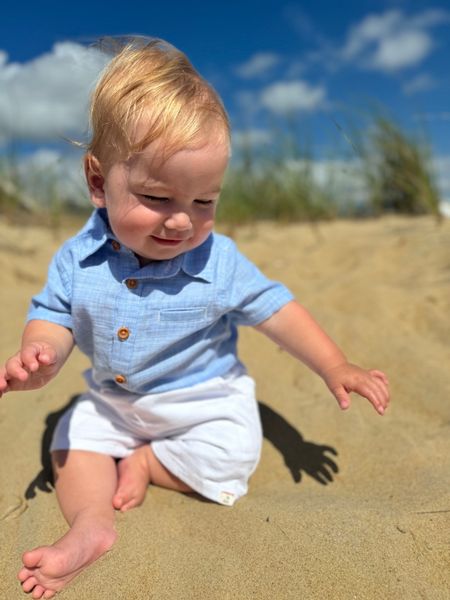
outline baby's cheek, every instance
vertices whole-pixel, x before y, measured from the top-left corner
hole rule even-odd
[[[209,218],[208,220],[202,222],[198,229],[198,236],[202,238],[202,241],[205,241],[212,230],[215,222],[213,218]]]

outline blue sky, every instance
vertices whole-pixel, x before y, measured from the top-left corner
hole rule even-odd
[[[274,124],[286,122],[286,114],[295,121],[301,144],[307,144],[318,160],[343,153],[350,159],[353,150],[348,141],[354,127],[363,128],[372,109],[382,106],[408,130],[425,130],[440,166],[450,164],[450,8],[444,1],[428,2],[393,0],[332,2],[323,0],[296,2],[277,0],[211,2],[189,1],[151,2],[55,2],[9,2],[2,10],[0,25],[0,143],[6,144],[11,137],[21,149],[63,148],[61,135],[81,136],[86,127],[86,99],[100,65],[86,54],[84,46],[104,35],[140,34],[164,38],[185,52],[203,75],[210,80],[222,96],[231,117],[236,141],[246,132],[257,145],[269,145],[273,142]],[[343,127],[346,136],[336,127],[336,123]]]

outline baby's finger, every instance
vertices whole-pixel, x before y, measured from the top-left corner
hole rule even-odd
[[[377,412],[381,415],[383,415],[385,410],[385,401],[382,394],[381,390],[375,381],[376,380],[368,380],[360,383],[354,391],[367,399],[373,406]]]
[[[38,357],[39,363],[45,366],[49,366],[55,363],[57,359],[56,352],[51,348],[46,348],[39,353]]]
[[[8,383],[6,371],[4,367],[0,370],[0,397],[5,393],[8,391],[9,387],[8,388]]]
[[[377,388],[377,396],[385,410],[388,407],[390,399],[389,389],[387,384],[381,379],[375,376],[372,380],[373,385]]]
[[[30,372],[34,372],[38,370],[40,365],[38,359],[40,349],[36,346],[32,345],[27,345],[29,346],[24,347],[20,355],[21,360],[24,367]]]
[[[387,377],[382,371],[376,370],[369,370],[370,374],[374,376],[383,381],[383,383],[387,386],[389,386],[389,381]]]
[[[389,396],[386,388],[382,382],[378,380],[374,380],[372,384],[372,392],[375,402],[374,406],[379,414],[384,414],[384,413],[388,406],[388,400]]]
[[[347,392],[344,387],[340,387],[332,390],[333,393],[339,405],[342,410],[345,410],[349,408],[351,403],[349,394]]]
[[[52,364],[56,361],[56,355],[53,349],[48,347],[42,347],[41,345],[31,344],[22,350],[21,356],[24,366],[31,372],[35,372],[42,366],[48,366]]]
[[[15,355],[8,360],[5,365],[6,375],[8,380],[17,379],[22,382],[27,380],[29,376],[29,372],[23,365],[21,359],[19,355]]]
[[[2,396],[8,392],[9,392],[9,387],[4,388],[6,389],[1,389],[0,392],[0,398],[2,398]]]

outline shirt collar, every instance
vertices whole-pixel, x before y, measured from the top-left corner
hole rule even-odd
[[[183,271],[192,277],[196,278],[200,278],[210,283],[213,281],[214,271],[213,261],[211,259],[213,248],[214,235],[211,233],[204,243],[181,256],[184,258],[181,267]]]
[[[82,240],[83,247],[80,253],[80,261],[84,260],[96,252],[109,240],[114,240],[116,239],[110,228],[106,211],[106,209],[102,208],[94,211],[80,232],[80,236]]]
[[[206,241],[200,246],[186,253],[168,261],[157,261],[149,264],[155,266],[158,273],[157,277],[169,277],[175,275],[181,269],[187,274],[194,278],[199,278],[211,283],[213,279],[213,265],[210,259],[213,245],[213,234],[210,234]],[[114,240],[118,241],[116,237],[110,228],[106,209],[101,208],[95,210],[83,228],[80,233],[83,243],[83,248],[80,254],[80,261],[84,260],[95,253],[109,241]]]

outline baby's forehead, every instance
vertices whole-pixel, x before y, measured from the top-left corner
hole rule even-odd
[[[126,162],[129,169],[144,169],[150,172],[161,170],[170,163],[191,161],[194,156],[200,157],[207,161],[208,156],[222,156],[225,154],[230,155],[230,144],[228,139],[220,135],[209,137],[203,136],[189,144],[174,145],[162,138],[154,141],[139,151],[130,155]]]
[[[131,156],[126,162],[127,178],[131,185],[144,188],[169,188],[175,190],[196,190],[200,193],[214,193],[220,190],[224,172],[228,164],[229,154],[228,143],[208,142],[198,146],[181,148],[167,157],[160,153],[157,144]]]

